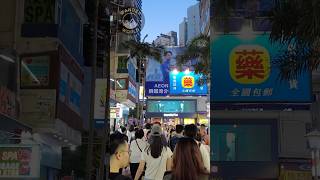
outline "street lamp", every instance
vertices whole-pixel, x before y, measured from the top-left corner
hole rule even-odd
[[[318,176],[319,176],[318,173],[319,154],[320,144],[320,132],[317,130],[315,130],[309,133],[305,136],[308,140],[311,149],[312,157],[312,173],[315,178],[313,179],[317,180],[319,179]]]

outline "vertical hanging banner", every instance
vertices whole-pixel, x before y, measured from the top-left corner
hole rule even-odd
[[[212,55],[212,80],[211,97],[214,102],[292,102],[311,102],[311,77],[309,72],[302,73],[298,78],[287,81],[279,81],[279,69],[275,64],[278,56],[289,46],[283,46],[279,44],[270,42],[268,33],[265,35],[258,35],[251,39],[242,39],[238,36],[234,35],[221,35],[214,38],[211,45]]]
[[[106,97],[107,83],[107,79],[96,79],[95,95],[94,114],[95,124],[96,128],[103,128],[103,127],[105,124],[105,115],[106,111],[105,107],[106,103]]]

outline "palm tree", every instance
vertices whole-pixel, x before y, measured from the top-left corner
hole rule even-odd
[[[130,40],[123,43],[121,45],[126,48],[130,50],[130,55],[129,53],[128,59],[130,58],[134,58],[137,60],[138,68],[138,73],[137,75],[139,80],[140,80],[141,68],[141,64],[145,64],[146,60],[148,57],[152,57],[156,60],[160,62],[162,57],[162,55],[163,47],[159,46],[155,46],[147,42],[145,42],[145,40],[148,35],[146,35],[141,42],[134,40]],[[139,108],[140,110],[140,105],[139,102],[136,111],[136,115],[138,120],[140,116],[140,113]]]
[[[157,46],[155,46],[147,42],[145,42],[145,38],[148,36],[146,35],[143,40],[144,41],[140,42],[135,40],[130,40],[123,43],[121,45],[126,48],[130,50],[130,54],[128,58],[135,58],[139,61],[143,61],[144,60],[148,57],[152,57],[156,60],[161,61],[163,47]]]
[[[198,59],[198,63],[195,66],[195,73],[202,74],[201,78],[199,80],[198,84],[203,84],[205,81],[209,76],[211,68],[210,67],[210,37],[206,35],[201,34],[193,39],[191,41],[187,46],[185,51],[184,54],[178,55],[177,56],[177,63],[180,67],[187,62],[192,59]]]
[[[320,0],[275,0],[272,8],[268,14],[272,27],[270,35],[270,41],[273,43],[279,43],[285,46],[290,45],[291,48],[289,48],[283,52],[277,59],[276,64],[280,70],[279,79],[284,80],[295,79],[304,72],[317,69],[320,63],[320,47],[319,49],[320,41]],[[228,32],[228,21],[230,17],[235,16],[235,4],[238,0],[217,0],[212,2],[215,8],[214,15],[214,26],[222,26],[224,33]],[[258,0],[247,0],[245,11],[248,11],[247,18],[255,18],[256,13],[256,9],[250,10],[254,7]]]

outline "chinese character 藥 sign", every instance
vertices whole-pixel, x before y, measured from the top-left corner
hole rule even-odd
[[[216,102],[299,102],[309,102],[311,99],[311,82],[309,73],[302,74],[299,78],[281,82],[278,79],[279,69],[273,65],[276,58],[285,47],[278,44],[271,44],[269,40],[269,35],[260,35],[250,40],[244,40],[239,38],[235,35],[222,35],[216,37],[212,42],[211,46],[212,54],[212,77],[211,79],[213,87],[211,89],[212,100]]]
[[[200,85],[198,84],[198,80],[200,77],[200,75],[193,72],[190,72],[186,74],[185,72],[170,72],[170,94],[173,95],[206,95],[208,90],[207,91],[207,86],[206,84]]]
[[[270,74],[270,57],[268,51],[264,47],[255,45],[239,45],[232,50],[230,54],[229,60],[230,74],[234,81],[243,84],[258,84],[262,83],[268,79]]]

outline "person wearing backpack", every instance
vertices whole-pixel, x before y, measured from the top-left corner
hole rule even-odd
[[[141,155],[143,151],[146,147],[147,146],[147,142],[143,139],[144,137],[144,133],[143,129],[137,129],[135,133],[135,140],[132,140],[130,144],[131,155],[130,156],[130,169],[132,178],[134,178],[136,174],[139,164],[141,157]]]
[[[169,147],[166,146],[164,137],[162,134],[162,130],[160,126],[155,124],[152,128],[150,135],[150,143],[145,149],[142,153],[141,158],[137,172],[135,177],[134,180],[139,180],[142,174],[145,167],[146,165],[144,180],[163,180],[164,175],[166,171],[170,171],[172,166],[172,154],[173,154]]]

